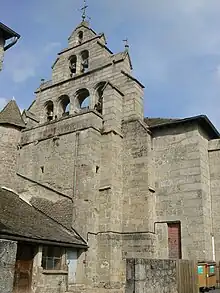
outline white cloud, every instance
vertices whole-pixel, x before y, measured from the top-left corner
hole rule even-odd
[[[12,78],[15,83],[21,83],[26,81],[30,78],[36,76],[38,68],[39,68],[43,65],[44,61],[51,53],[55,53],[55,51],[61,44],[57,42],[50,42],[43,45],[39,48],[32,48],[26,49],[16,48],[16,50],[11,51],[6,57],[5,65],[5,69]]]

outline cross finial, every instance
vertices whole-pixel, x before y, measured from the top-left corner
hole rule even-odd
[[[123,41],[125,44],[125,51],[128,51],[129,47],[128,40],[128,38],[124,39]]]
[[[88,7],[87,3],[86,5],[86,0],[84,0],[84,5],[81,9],[82,13],[82,20],[85,21],[86,17],[86,10]]]

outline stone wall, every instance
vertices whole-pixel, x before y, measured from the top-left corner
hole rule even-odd
[[[168,293],[185,293],[183,292],[198,293],[197,280],[197,272],[195,264],[191,261],[165,260],[157,259],[159,260],[145,259],[128,259],[126,263],[126,288],[125,293],[162,293],[160,292]]]
[[[34,267],[33,270],[32,288],[32,292],[47,293],[52,293],[56,292],[63,293],[67,291],[68,285],[68,272],[66,271],[45,271],[40,267]]]
[[[208,140],[200,130],[197,124],[186,124],[169,128],[164,128],[154,132],[153,146],[154,150],[155,162],[156,193],[157,197],[156,207],[157,215],[157,222],[169,222],[181,221],[182,252],[182,257],[186,259],[212,259],[211,229],[211,210],[209,184],[208,149]]]
[[[16,260],[17,245],[16,242],[5,240],[1,240],[0,238],[0,292],[5,293],[12,293],[14,277],[15,260]]]
[[[4,172],[1,172],[0,177],[0,185],[3,186],[17,190],[17,179],[16,175],[17,167],[18,149],[18,145],[20,141],[21,131],[16,127],[9,125],[1,125],[0,128],[0,170],[4,170]]]

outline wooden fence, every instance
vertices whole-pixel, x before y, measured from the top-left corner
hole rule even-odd
[[[176,265],[177,271],[177,277],[178,293],[198,293],[198,280],[197,267],[197,263],[196,261],[186,260],[178,260],[176,261],[177,267]]]

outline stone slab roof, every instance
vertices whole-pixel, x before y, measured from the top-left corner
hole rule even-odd
[[[11,100],[4,108],[0,113],[0,124],[8,124],[16,126],[21,128],[25,128],[25,124],[23,120],[18,106],[15,100]]]
[[[87,247],[87,245],[83,239],[73,230],[67,229],[63,226],[51,218],[22,199],[15,193],[5,188],[0,188],[0,236],[5,235],[12,236],[16,239],[21,239],[23,240],[41,243],[48,243],[61,246],[82,247]]]

